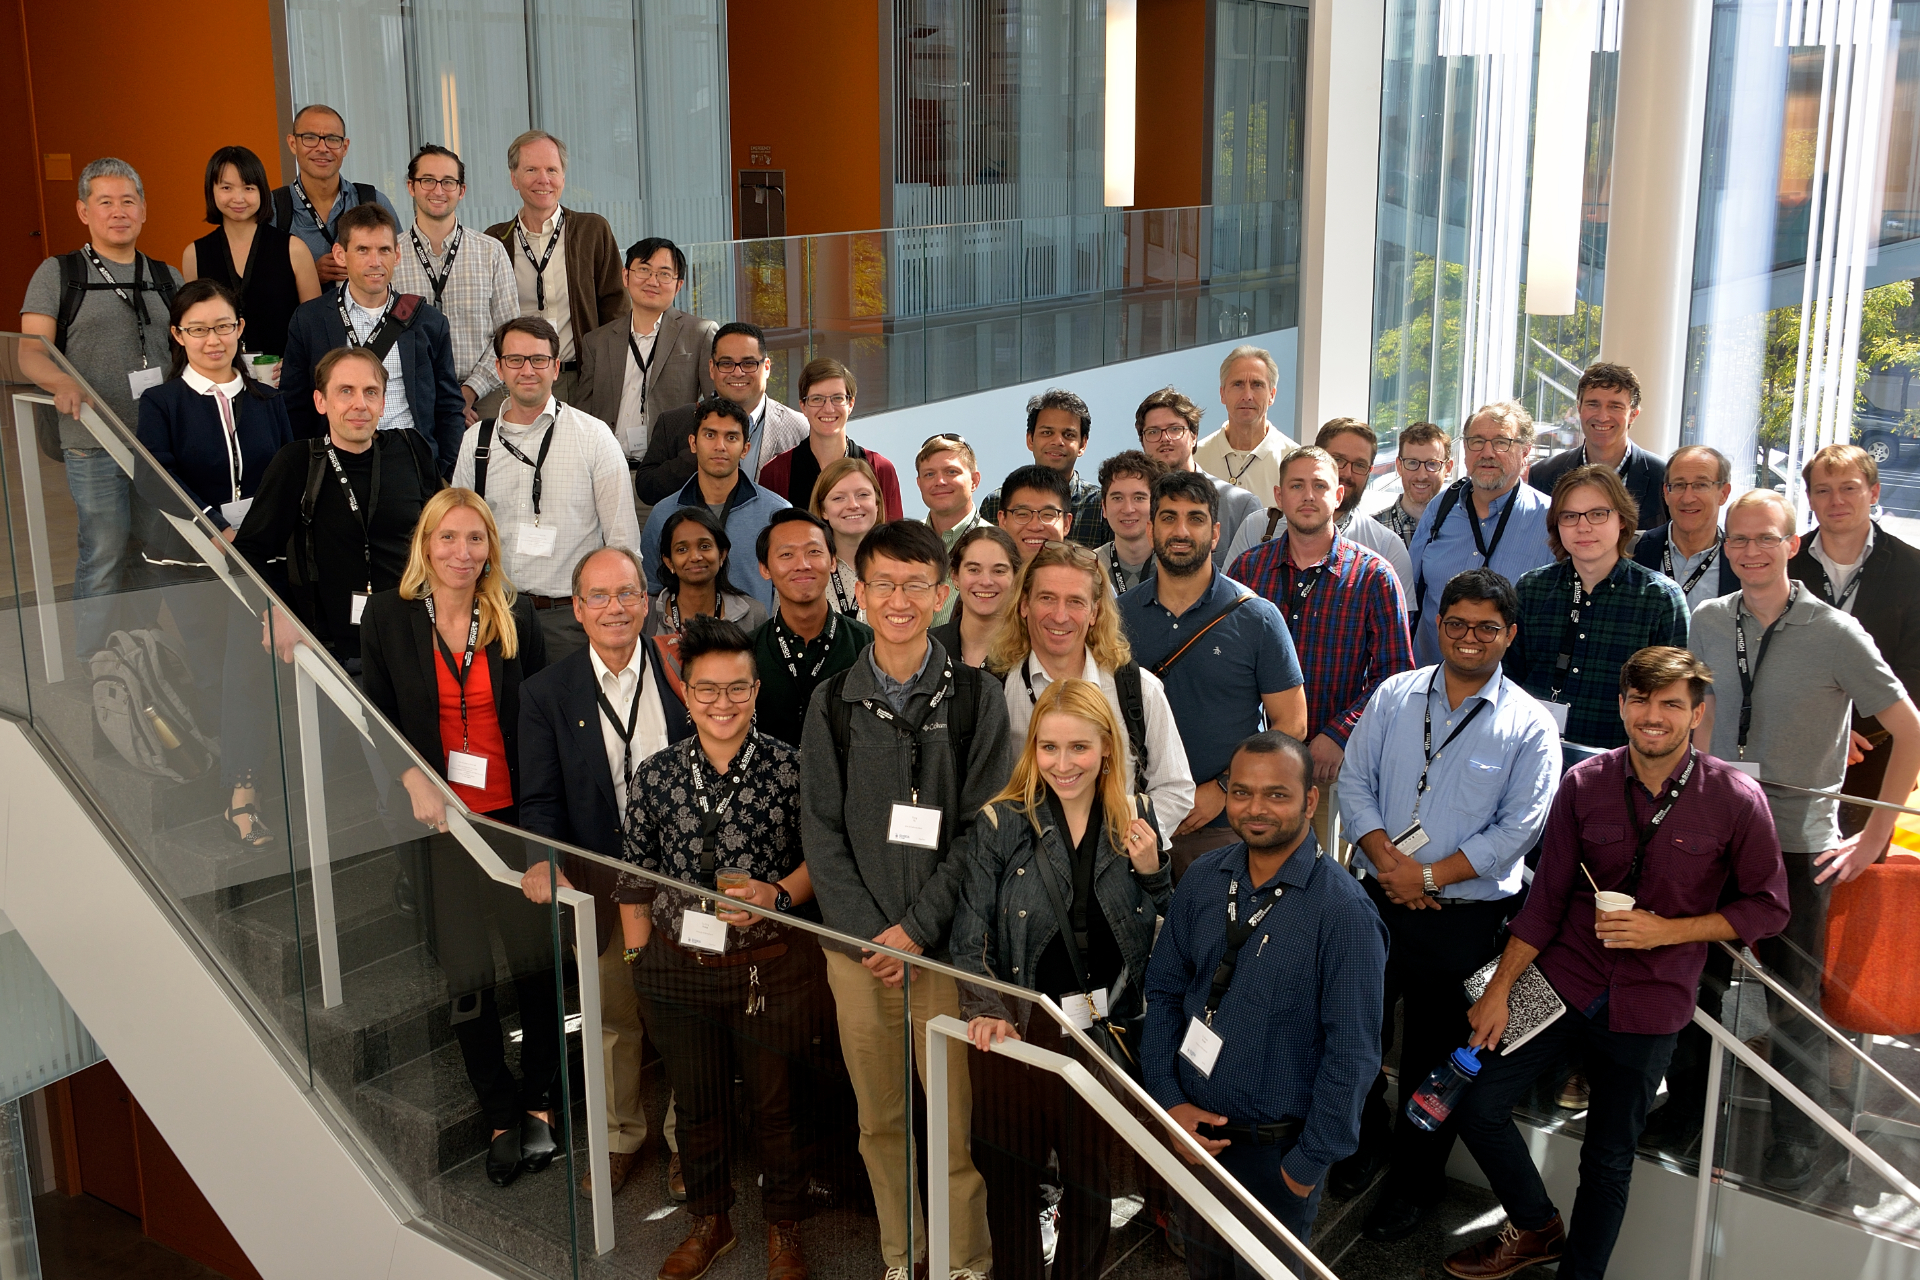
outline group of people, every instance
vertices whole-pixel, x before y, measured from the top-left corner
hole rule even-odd
[[[898,952],[1052,997],[1082,1029],[1098,1027],[1168,1115],[1304,1242],[1320,1198],[1388,1180],[1365,1234],[1400,1240],[1433,1208],[1456,1136],[1480,1163],[1511,1221],[1444,1262],[1455,1277],[1497,1277],[1559,1257],[1564,1274],[1604,1275],[1642,1135],[1681,1139],[1701,1124],[1706,1056],[1687,1024],[1726,984],[1709,944],[1737,939],[1813,1000],[1829,892],[1886,851],[1893,816],[1799,789],[1904,802],[1920,770],[1916,550],[1876,525],[1877,465],[1850,444],[1820,450],[1804,472],[1815,530],[1773,491],[1732,492],[1733,462],[1705,445],[1657,458],[1630,441],[1641,389],[1630,368],[1598,363],[1577,384],[1581,445],[1534,465],[1534,422],[1516,402],[1482,406],[1455,437],[1427,422],[1397,433],[1392,505],[1361,512],[1381,442],[1364,420],[1337,417],[1298,447],[1269,421],[1279,373],[1267,351],[1241,346],[1220,367],[1221,429],[1173,386],[1140,401],[1131,442],[1082,476],[1093,415],[1065,388],[1033,396],[1023,426],[1033,458],[987,494],[967,440],[935,434],[912,459],[925,518],[906,518],[895,465],[849,439],[855,372],[825,356],[799,371],[795,410],[771,395],[764,335],[678,310],[686,255],[658,237],[618,252],[604,219],[564,207],[566,146],[535,130],[508,150],[519,215],[482,233],[458,221],[464,161],[429,145],[409,165],[410,227],[373,187],[342,180],[346,125],[332,108],[307,106],[288,137],[300,180],[270,191],[258,156],[223,147],[206,168],[208,233],[174,270],[137,249],[146,206],[137,173],[111,158],[83,170],[77,207],[90,241],[34,275],[22,327],[57,347],[171,482],[127,475],[80,422],[84,389],[31,348],[21,367],[53,395],[79,526],[75,644],[84,659],[158,586],[220,745],[231,839],[268,848],[254,647],[324,646],[398,733],[368,767],[429,835],[396,889],[432,928],[465,1063],[490,1132],[486,1171],[502,1187],[554,1160],[560,1019],[543,913],[558,885],[594,895],[612,1189],[633,1175],[646,1134],[640,1045],[652,1040],[671,1091],[669,1187],[693,1220],[660,1280],[696,1280],[735,1243],[729,1138],[737,1073],[760,1149],[770,1280],[804,1278],[808,1178],[823,1146],[820,1080],[845,1075],[877,1211],[886,1280],[907,1280],[925,1259],[925,1219],[910,1170],[909,1057],[923,1059],[929,1017],[964,1017],[977,1050],[1011,1038],[1077,1053],[1052,1016]],[[1110,1131],[1057,1077],[955,1044],[946,1071],[953,1273],[1041,1275],[1040,1184],[1061,1186],[1054,1275],[1098,1276],[1111,1220]],[[1564,1226],[1512,1120],[1513,1104],[1545,1072],[1587,1117],[1580,1194]],[[447,834],[443,784],[472,811],[604,859],[532,859],[517,895],[482,876]],[[195,609],[185,595],[214,571],[179,528],[183,499],[272,585],[282,607]],[[1481,1049],[1478,1083],[1433,1131],[1389,1114],[1387,1056],[1396,1025],[1401,1096],[1462,1045]],[[1776,1097],[1765,1181],[1791,1191],[1816,1174],[1814,1122]],[[1514,1054],[1499,1053],[1511,987],[1536,970],[1568,1011]],[[1803,1019],[1782,1018],[1770,1052],[1789,1081],[1825,1098],[1824,1039]],[[1196,1278],[1251,1274],[1204,1222],[1176,1210],[1169,1225]],[[493,993],[495,932],[512,969],[524,1034],[514,1074]],[[711,900],[725,896],[824,922],[837,942]],[[1632,911],[1599,911],[1602,889],[1635,897]]]

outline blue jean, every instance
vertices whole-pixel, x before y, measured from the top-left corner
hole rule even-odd
[[[1292,1142],[1263,1145],[1238,1136],[1216,1157],[1224,1168],[1304,1245],[1308,1242],[1325,1182],[1324,1176],[1304,1199],[1295,1195],[1282,1177],[1282,1161],[1296,1144]],[[1187,1247],[1186,1259],[1190,1280],[1258,1280],[1258,1273],[1188,1206],[1179,1214]],[[1264,1228],[1254,1227],[1256,1237],[1268,1243],[1276,1255],[1297,1275],[1305,1275],[1302,1262]]]
[[[103,448],[66,449],[63,454],[67,483],[77,511],[77,559],[74,584],[75,652],[83,662],[104,646],[109,633],[122,627],[123,610],[119,598],[132,528],[130,478]]]

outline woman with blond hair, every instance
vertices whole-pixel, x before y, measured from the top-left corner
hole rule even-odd
[[[1037,698],[1023,750],[1006,787],[988,805],[954,854],[967,868],[951,936],[954,965],[1051,997],[1083,1031],[1117,1032],[1142,1009],[1141,992],[1157,916],[1169,900],[1172,878],[1144,797],[1134,798],[1120,751],[1122,731],[1099,686],[1077,678],[1051,683]],[[1053,1280],[1097,1280],[1110,1231],[1109,1128],[1060,1076],[984,1051],[1009,1038],[1074,1057],[1075,1044],[1050,1016],[992,991],[962,984],[959,995],[978,1054],[969,1055],[974,1095],[972,1155],[986,1185],[995,1274],[1001,1280],[1038,1280],[1044,1273],[1039,1221],[1033,1210],[1053,1153],[1062,1187]],[[1122,1057],[1139,1053],[1132,1036],[1116,1035]]]
[[[830,606],[836,611],[866,621],[855,597],[855,556],[861,540],[880,522],[881,489],[874,469],[863,458],[843,457],[824,466],[812,491],[809,509],[827,522],[833,531],[835,562],[828,581]]]
[[[397,590],[375,593],[367,603],[360,623],[363,684],[369,699],[470,810],[511,826],[517,823],[518,771],[517,723],[521,683],[545,666],[545,637],[532,609],[502,573],[499,534],[485,501],[470,489],[448,487],[426,501],[412,538],[409,560]],[[422,907],[451,996],[451,1023],[492,1136],[486,1160],[488,1178],[503,1188],[522,1172],[543,1170],[557,1154],[551,1096],[559,1071],[559,1025],[547,915],[512,886],[493,882],[449,833],[441,787],[383,735],[381,752],[409,795],[413,817],[428,829]],[[507,1064],[497,1003],[488,919],[492,919],[512,969],[522,1022],[521,1079],[517,1082]]]

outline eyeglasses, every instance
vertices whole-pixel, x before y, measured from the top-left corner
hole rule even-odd
[[[428,176],[411,179],[412,184],[417,187],[430,190],[436,188],[448,193],[455,193],[465,185],[459,177],[436,178]]]
[[[603,610],[612,602],[617,601],[624,608],[634,608],[645,598],[644,593],[629,587],[611,593],[603,590],[584,593],[582,598],[588,608],[595,611]]]
[[[1488,621],[1472,623],[1458,617],[1449,617],[1441,620],[1441,627],[1449,638],[1457,640],[1464,638],[1470,630],[1478,639],[1489,643],[1498,639],[1507,630],[1504,623]]]
[[[1439,473],[1446,466],[1445,459],[1423,460],[1404,457],[1397,458],[1397,466],[1404,471],[1413,472],[1425,471],[1431,473]]]
[[[293,135],[295,140],[304,148],[311,150],[323,144],[332,149],[337,149],[347,142],[347,138],[341,134],[321,134],[310,132],[301,132]]]
[[[236,320],[229,320],[215,323],[211,325],[199,324],[178,327],[178,332],[196,340],[203,340],[211,334],[223,337],[230,337],[240,329],[240,322]]]
[[[760,358],[744,358],[736,360],[731,358],[715,357],[712,362],[715,368],[722,373],[731,373],[737,370],[744,373],[753,373],[764,361]]]
[[[513,354],[499,357],[500,363],[509,369],[516,370],[529,366],[538,371],[543,371],[555,363],[555,357],[551,355],[535,355]]]
[[[665,284],[671,284],[679,278],[676,270],[672,268],[655,268],[645,265],[639,265],[628,268],[629,273],[636,279],[643,282],[656,281]]]
[[[1737,551],[1743,550],[1752,545],[1763,551],[1771,551],[1788,541],[1786,537],[1773,533],[1752,536],[1746,535],[1727,535],[1724,539],[1724,545],[1728,550]]]
[[[1146,443],[1154,443],[1166,438],[1188,434],[1191,429],[1183,424],[1177,426],[1146,428],[1141,431],[1141,440]]]
[[[737,681],[722,685],[712,682],[689,683],[686,687],[696,701],[703,705],[711,705],[718,701],[723,693],[729,703],[744,703],[752,697],[757,686],[757,681]]]
[[[1513,437],[1498,436],[1494,437],[1468,436],[1463,439],[1464,450],[1468,452],[1482,452],[1490,450],[1497,455],[1505,456],[1521,442]]]
[[[869,598],[877,601],[888,599],[897,591],[905,592],[910,601],[917,603],[926,599],[937,584],[917,580],[897,584],[888,580],[876,580],[865,583],[866,593]]]
[[[1563,510],[1559,513],[1558,522],[1561,527],[1570,528],[1582,523],[1598,527],[1617,514],[1614,508],[1606,507],[1582,511]]]
[[[1690,493],[1707,494],[1721,487],[1718,482],[1708,481],[1679,482],[1667,481],[1663,486],[1665,491],[1670,494],[1684,495]]]
[[[937,442],[952,447],[970,447],[963,436],[942,433],[931,436],[922,442],[920,448],[924,449]]]
[[[817,411],[829,406],[838,410],[844,410],[851,402],[851,398],[843,394],[829,395],[813,395],[805,397],[802,402],[805,407]]]
[[[1026,525],[1036,523],[1057,523],[1067,514],[1062,508],[1052,506],[1037,508],[1023,505],[1018,507],[1002,508],[1002,513],[1012,519],[1015,523]]]

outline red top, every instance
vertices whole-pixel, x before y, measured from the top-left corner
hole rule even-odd
[[[805,440],[799,445],[762,463],[757,484],[785,498],[796,507],[807,508],[821,468]],[[897,474],[891,462],[875,451],[863,448],[848,440],[848,456],[864,459],[874,469],[879,485],[880,512],[877,520],[892,521],[902,519],[904,513]]]
[[[463,750],[486,759],[486,787],[478,788],[456,782],[449,783],[457,796],[477,813],[491,813],[511,806],[514,802],[506,757],[506,750],[491,683],[490,666],[485,648],[476,650],[466,681],[467,716],[464,749],[459,686],[438,645],[434,644],[442,745],[447,752]]]

